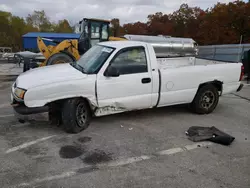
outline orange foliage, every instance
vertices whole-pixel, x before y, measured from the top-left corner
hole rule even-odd
[[[186,4],[182,4],[178,10],[170,14],[165,14],[161,12],[158,12],[154,14],[148,15],[148,21],[145,23],[140,22],[124,24],[123,26],[115,26],[119,31],[119,35],[128,34],[157,35],[168,35],[176,37],[190,37],[197,41],[200,45],[211,44],[221,44],[240,43],[241,34],[243,37],[243,43],[250,43],[250,3],[239,0],[225,4],[226,3],[217,3],[214,7],[204,10],[198,7],[190,7]]]

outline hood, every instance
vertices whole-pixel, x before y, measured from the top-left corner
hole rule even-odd
[[[53,83],[58,82],[62,82],[70,80],[81,79],[86,77],[88,75],[84,74],[67,63],[63,64],[61,64],[36,68],[23,73],[19,75],[16,81],[16,86],[20,88],[27,89],[39,86]]]

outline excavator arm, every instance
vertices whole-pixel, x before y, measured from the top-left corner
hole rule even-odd
[[[51,46],[46,46],[46,45],[41,37],[37,37],[37,45],[40,51],[46,59],[48,59],[52,53],[53,52],[53,48],[55,47]],[[48,39],[48,40],[52,41],[49,39]]]
[[[39,66],[54,65],[52,64],[67,63],[70,59],[71,61],[78,60],[80,57],[80,55],[78,51],[78,41],[76,40],[65,40],[61,42],[56,41],[49,39],[38,37],[37,40],[38,47],[40,51],[44,56],[47,59]],[[44,40],[46,40],[58,44],[55,46],[51,46],[53,45],[46,46],[46,43],[45,45]],[[61,53],[65,54],[60,56],[64,56],[64,58],[60,59],[58,54],[63,54]],[[55,54],[57,54],[57,58],[52,58]],[[65,58],[65,55],[69,56],[67,57],[69,58]]]

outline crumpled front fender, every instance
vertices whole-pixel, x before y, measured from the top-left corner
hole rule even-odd
[[[44,106],[49,103],[59,100],[78,97],[86,98],[93,106],[97,106],[97,103],[95,95],[95,76],[91,76],[84,79],[74,80],[70,80],[65,82],[53,83],[37,87],[35,87],[28,89],[24,96],[24,102],[27,107],[39,107]]]

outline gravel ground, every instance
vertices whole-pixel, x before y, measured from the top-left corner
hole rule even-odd
[[[75,135],[67,134],[59,127],[49,125],[47,121],[47,114],[41,114],[33,117],[36,121],[20,124],[13,115],[13,111],[9,105],[9,94],[11,82],[1,82],[0,88],[0,187],[37,187],[41,188],[48,187],[58,188],[65,187],[77,188],[82,187],[143,187],[204,188],[250,188],[250,182],[250,109],[250,87],[246,86],[241,92],[221,97],[218,107],[211,115],[198,115],[190,113],[185,105],[133,112],[103,117],[95,118],[87,130]],[[231,146],[224,146],[208,142],[195,144],[187,139],[185,132],[190,126],[214,126],[232,135],[236,138]]]

